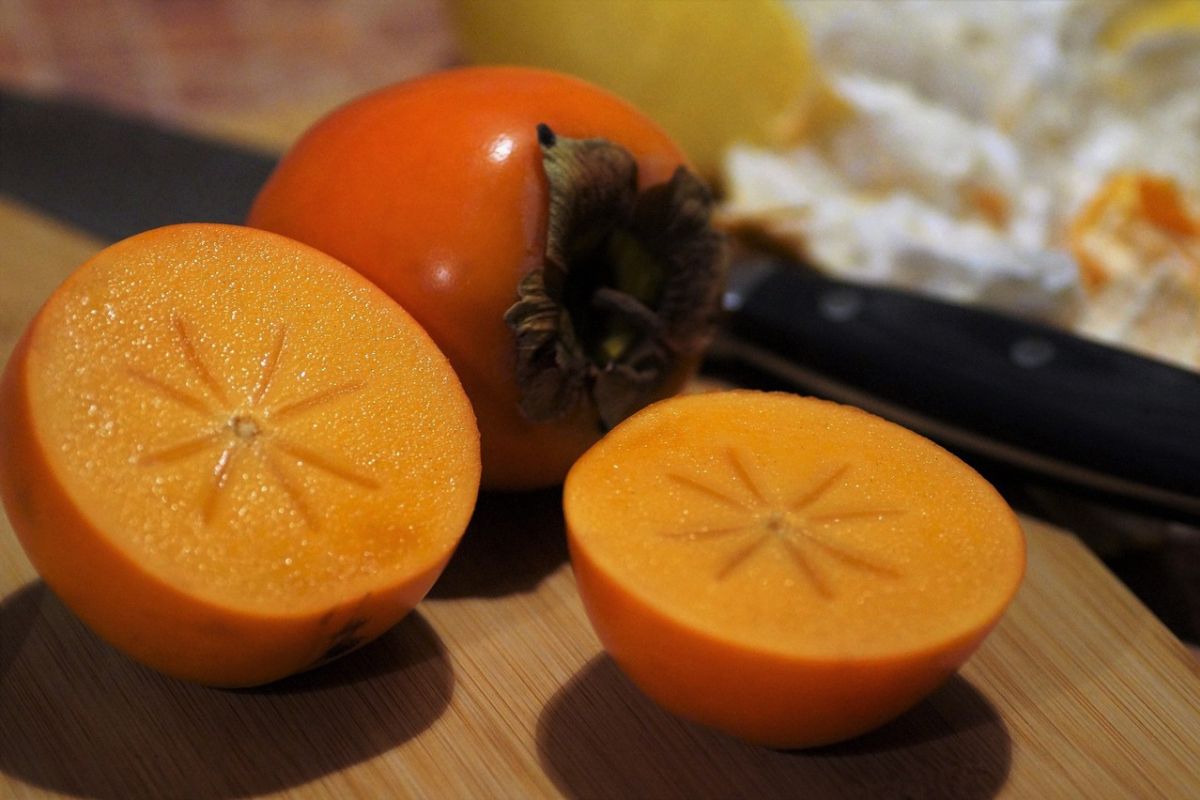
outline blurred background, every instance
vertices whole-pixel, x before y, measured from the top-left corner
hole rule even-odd
[[[1200,366],[1200,91],[1200,0],[908,0],[880,3],[863,0],[338,0],[0,0],[0,90],[31,97],[68,97],[277,155],[324,112],[365,91],[436,69],[472,62],[525,62],[575,72],[632,99],[676,136],[722,196],[721,220],[733,231],[843,277],[895,285],[1034,318],[1192,370]],[[1183,639],[1200,642],[1200,536],[1189,522],[1143,516],[1021,484],[1024,509],[1074,529]]]
[[[84,97],[117,109],[279,152],[323,112],[361,92],[456,62],[461,57],[442,0],[342,0],[0,0],[0,83],[29,93]]]

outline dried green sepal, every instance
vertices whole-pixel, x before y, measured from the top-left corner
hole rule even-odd
[[[654,399],[681,359],[694,356],[706,345],[715,323],[725,266],[725,239],[711,225],[712,198],[706,186],[685,168],[678,168],[669,181],[637,192],[637,162],[621,147],[602,139],[574,140],[556,136],[545,126],[538,127],[549,191],[548,233],[543,265],[527,274],[518,287],[518,299],[504,317],[515,334],[522,412],[534,422],[562,418],[587,401],[594,405],[603,428],[610,427]]]
[[[546,270],[532,270],[521,281],[518,288],[519,301],[506,314],[506,323],[516,331],[517,352],[516,369],[518,383],[521,388],[521,407],[525,415],[532,419],[548,419],[554,417],[537,413],[540,409],[568,409],[575,407],[583,397],[588,369],[575,339],[570,317],[561,302],[552,299],[545,285]]]

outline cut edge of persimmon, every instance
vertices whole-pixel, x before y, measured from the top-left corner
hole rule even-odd
[[[272,233],[227,225],[191,224],[150,230],[105,249],[69,277],[43,306],[14,351],[3,377],[5,442],[0,447],[0,470],[9,517],[35,568],[80,616],[123,650],[173,675],[222,684],[254,683],[288,674],[322,654],[377,635],[418,603],[449,560],[471,517],[480,479],[479,436],[470,404],[446,358],[415,320],[363,277],[321,252]],[[261,670],[236,649],[290,648],[290,656]],[[181,655],[172,654],[172,614],[182,630]],[[194,674],[186,659],[189,646],[204,654]],[[216,652],[241,665],[220,667]]]
[[[990,630],[1002,617],[1021,583],[1025,568],[1024,538],[1018,520],[995,489],[955,456],[913,432],[852,407],[787,394],[734,390],[665,400],[625,422],[581,459],[568,477],[564,495],[573,561],[586,556],[588,568],[598,571],[650,611],[706,640],[808,663],[862,663],[927,655],[972,639],[980,630]],[[757,583],[783,603],[790,593],[797,620],[873,595],[873,584],[886,585],[900,579],[914,584],[934,579],[913,569],[916,554],[874,551],[869,536],[845,537],[848,526],[872,527],[880,534],[904,536],[933,512],[906,513],[892,501],[834,510],[819,508],[823,499],[831,497],[838,482],[849,482],[855,471],[843,460],[791,494],[790,503],[777,503],[779,492],[748,466],[746,453],[726,449],[715,461],[725,461],[731,485],[722,486],[709,472],[698,476],[669,466],[693,444],[680,437],[646,461],[645,470],[668,476],[664,482],[636,481],[644,495],[677,499],[681,493],[690,528],[677,531],[665,520],[650,535],[634,521],[609,526],[610,537],[591,530],[579,506],[589,460],[596,461],[595,473],[636,471],[638,467],[613,452],[621,438],[645,435],[647,443],[657,439],[637,427],[658,416],[685,415],[688,404],[765,399],[816,405],[834,414],[857,418],[901,439],[905,446],[926,450],[922,457],[944,462],[973,485],[979,501],[989,505],[1001,556],[998,563],[976,563],[970,575],[984,590],[963,592],[964,607],[954,607],[954,594],[930,601],[929,592],[898,590],[884,595],[878,606],[879,622],[862,622],[893,633],[861,637],[853,615],[830,626],[814,641],[789,634],[790,620],[775,619],[770,635],[755,630],[772,616],[761,601],[740,618],[735,612]],[[673,596],[663,590],[672,572],[684,569],[708,576]],[[701,550],[700,556],[665,546],[664,541]],[[640,562],[654,566],[631,574],[628,565]],[[693,431],[696,437],[712,436],[712,427]],[[680,599],[699,600],[704,612]],[[713,514],[706,522],[697,504]],[[903,628],[920,633],[894,633]],[[712,622],[724,613],[725,623]]]

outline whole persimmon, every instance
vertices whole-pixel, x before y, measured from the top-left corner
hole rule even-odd
[[[724,240],[710,224],[711,194],[690,169],[682,152],[656,124],[620,98],[573,77],[522,67],[484,67],[450,70],[395,85],[350,102],[316,124],[287,153],[256,199],[247,223],[311,244],[356,269],[392,296],[421,323],[448,357],[474,406],[481,432],[484,487],[521,490],[560,482],[573,462],[610,427],[651,401],[676,393],[694,371],[714,322],[724,270]]]

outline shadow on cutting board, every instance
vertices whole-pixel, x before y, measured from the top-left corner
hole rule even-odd
[[[380,639],[328,666],[264,687],[231,691],[207,688],[167,678],[132,662],[94,636],[39,580],[4,599],[0,612],[0,770],[25,782],[59,792],[98,798],[233,798],[272,792],[311,781],[394,748],[428,728],[445,710],[453,691],[454,675],[440,638],[416,611]]]
[[[1011,765],[1011,740],[1004,724],[986,698],[961,676],[955,676],[931,697],[892,723],[849,742],[806,751],[783,752],[748,745],[673,717],[643,696],[606,655],[591,660],[548,704],[539,721],[537,740],[540,758],[549,776],[568,797],[736,798],[753,797],[855,798],[941,797],[971,800],[994,797],[1004,785]]]
[[[542,581],[568,560],[561,486],[527,492],[482,492],[470,524],[449,564],[429,594],[433,600],[467,597],[497,597],[535,590]]]

